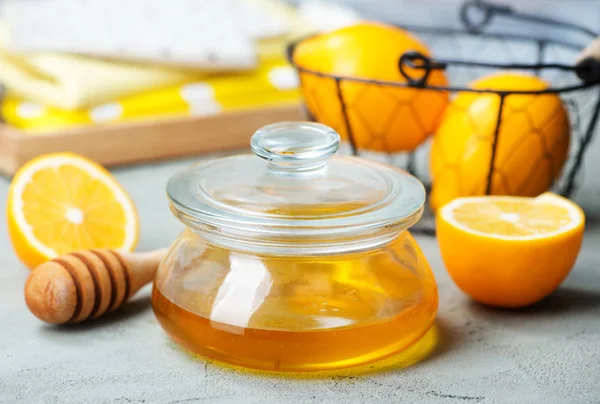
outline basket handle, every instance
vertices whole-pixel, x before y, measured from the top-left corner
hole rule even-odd
[[[480,33],[489,24],[495,15],[510,15],[514,14],[514,10],[510,6],[490,3],[482,0],[471,0],[463,3],[460,9],[460,19],[469,32]],[[474,14],[479,15],[479,19],[473,18]]]
[[[442,70],[446,68],[446,64],[435,61],[428,57],[416,51],[409,51],[402,54],[398,62],[398,67],[400,72],[412,87],[425,87],[427,84],[427,80],[432,70]],[[409,73],[408,68],[416,69],[421,71],[421,76],[417,77],[411,76]]]
[[[482,32],[485,27],[490,24],[494,17],[498,16],[517,21],[522,21],[547,25],[558,28],[580,32],[593,38],[598,34],[595,31],[572,23],[565,22],[551,18],[517,11],[510,6],[502,4],[497,4],[491,1],[481,0],[467,0],[462,5],[460,11],[460,17],[463,24],[468,31],[476,33]],[[480,16],[474,19],[474,14]]]
[[[578,77],[587,83],[600,82],[600,36],[598,36],[578,55],[575,66]]]

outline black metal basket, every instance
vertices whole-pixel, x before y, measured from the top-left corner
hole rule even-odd
[[[400,73],[406,78],[406,82],[388,82],[320,73],[297,65],[294,61],[294,50],[300,41],[291,44],[288,48],[288,59],[299,72],[301,81],[311,76],[329,80],[335,88],[341,110],[338,128],[330,122],[324,122],[347,134],[349,153],[375,159],[382,159],[405,169],[418,177],[429,187],[430,179],[426,156],[431,144],[427,142],[410,152],[393,152],[385,149],[376,153],[360,147],[353,135],[353,126],[348,112],[358,104],[356,100],[348,100],[344,93],[344,83],[361,83],[373,89],[400,87],[447,93],[452,95],[466,92],[492,94],[499,98],[499,110],[492,136],[489,140],[491,159],[485,175],[487,179],[484,194],[492,193],[492,181],[497,172],[495,168],[495,159],[506,99],[512,95],[524,94],[539,95],[557,94],[567,108],[571,130],[571,142],[568,159],[559,177],[554,181],[553,190],[565,196],[571,196],[576,188],[585,153],[596,131],[600,108],[600,68],[594,59],[574,66],[575,56],[598,34],[584,27],[552,19],[517,12],[511,7],[476,0],[465,2],[459,10],[459,16],[464,29],[400,25],[400,27],[415,34],[429,46],[436,58],[430,58],[416,52],[409,52],[402,55],[398,63]],[[516,70],[531,72],[551,83],[551,87],[538,91],[497,91],[485,89],[472,89],[467,83],[485,74],[490,73],[492,69]],[[559,39],[512,32],[486,32],[492,21],[499,17],[522,24],[545,24],[583,38],[577,41],[564,39],[564,35]],[[435,86],[428,83],[429,75],[436,70],[444,70],[450,84],[446,86]],[[430,233],[434,231],[431,215],[427,215],[415,230]],[[309,115],[315,120],[318,115],[313,111],[308,110]],[[304,85],[305,97],[311,96],[307,91]],[[469,55],[460,54],[468,49]],[[508,188],[505,193],[514,193]]]

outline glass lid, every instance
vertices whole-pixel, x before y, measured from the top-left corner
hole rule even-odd
[[[193,227],[208,226],[224,230],[231,229],[267,235],[309,235],[328,234],[349,235],[354,232],[367,232],[390,226],[401,226],[405,228],[415,223],[421,216],[425,195],[424,187],[416,178],[394,167],[353,157],[334,156],[340,143],[339,135],[329,127],[317,123],[301,122],[285,122],[266,126],[256,132],[251,139],[252,154],[231,156],[197,164],[173,176],[168,183],[167,190],[173,212],[185,223]]]

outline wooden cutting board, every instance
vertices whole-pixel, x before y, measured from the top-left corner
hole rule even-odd
[[[301,105],[297,104],[260,109],[231,112],[210,116],[186,117],[120,124],[88,126],[41,134],[29,134],[0,123],[0,173],[10,176],[29,160],[43,154],[55,152],[73,152],[87,157],[105,166],[113,166],[213,152],[247,148],[252,134],[262,126],[276,122],[305,120],[306,116]]]

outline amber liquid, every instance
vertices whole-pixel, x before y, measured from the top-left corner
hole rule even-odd
[[[289,331],[249,328],[240,328],[212,321],[184,309],[170,301],[155,287],[152,294],[154,311],[163,328],[181,345],[193,352],[215,360],[246,367],[277,371],[299,371],[343,368],[373,361],[395,353],[408,347],[420,339],[434,321],[435,302],[431,302],[429,307],[415,307],[387,320],[361,326],[303,331],[297,330]]]
[[[220,361],[247,367],[279,371],[323,370],[347,367],[372,361],[405,349],[421,338],[433,324],[437,306],[437,291],[434,278],[424,258],[410,235],[402,236],[389,245],[374,251],[331,257],[283,257],[250,255],[208,245],[198,248],[197,238],[184,233],[158,273],[152,295],[154,311],[160,323],[173,339],[192,352]],[[187,251],[202,251],[186,255]]]

